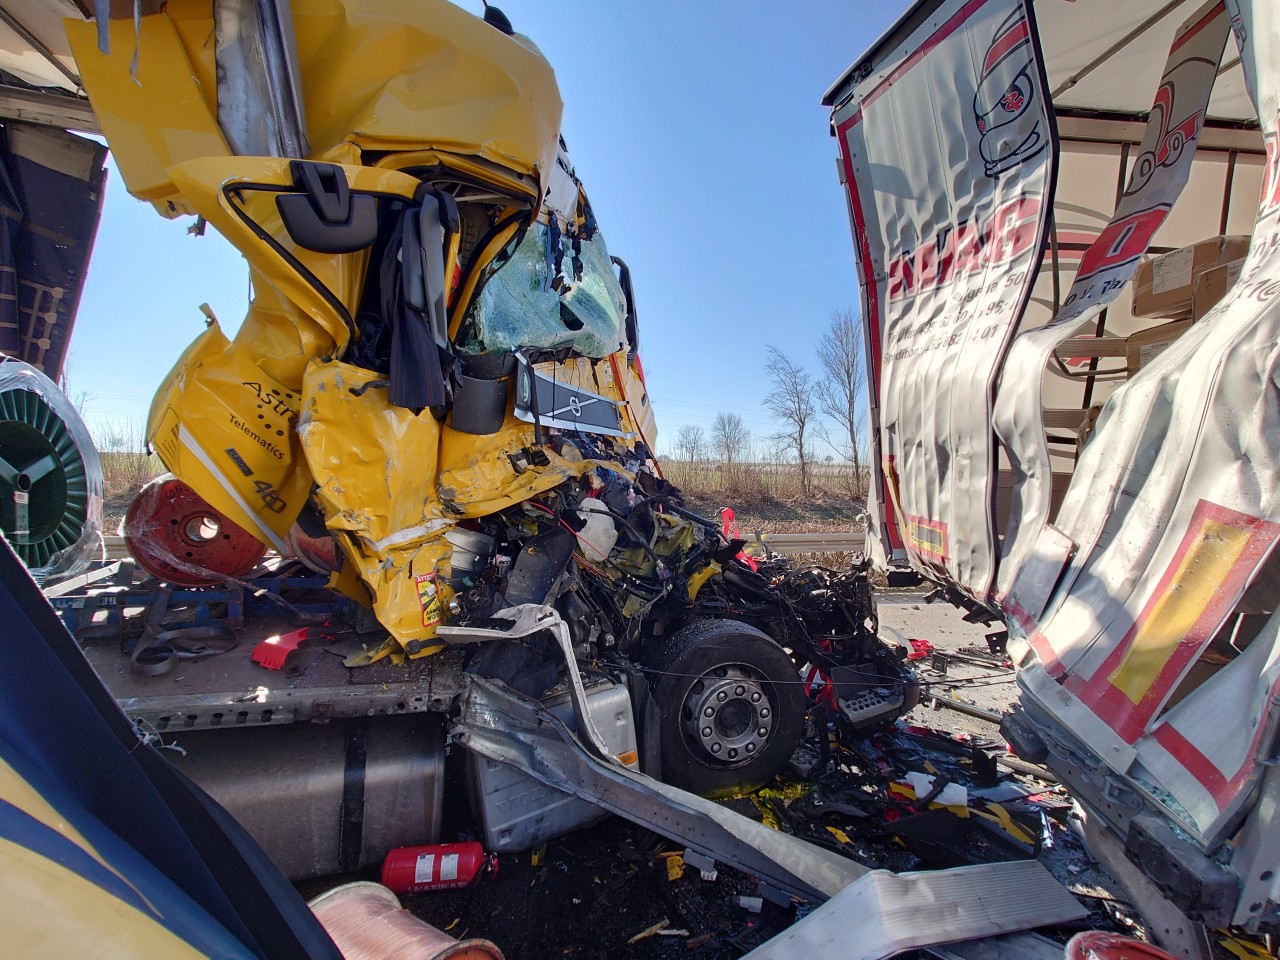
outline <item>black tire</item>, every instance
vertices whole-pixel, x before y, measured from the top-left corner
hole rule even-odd
[[[765,784],[785,766],[801,739],[804,720],[804,702],[798,671],[788,654],[766,634],[748,625],[732,621],[710,620],[693,623],[669,637],[651,660],[651,666],[661,671],[654,695],[661,714],[660,738],[662,779],[669,784],[706,796],[725,796],[751,791]],[[692,722],[697,707],[701,724]]]

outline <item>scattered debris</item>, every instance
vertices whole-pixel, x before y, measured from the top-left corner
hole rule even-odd
[[[663,931],[670,926],[670,919],[663,919],[631,937],[627,942],[630,945],[640,942]]]
[[[700,872],[701,880],[711,882],[717,879],[718,873],[715,860],[687,848],[682,855],[684,863]]]
[[[271,636],[257,644],[252,651],[251,659],[262,667],[272,670],[279,670],[283,668],[289,655],[298,649],[299,645],[308,638],[309,630],[305,627],[285,633]]]

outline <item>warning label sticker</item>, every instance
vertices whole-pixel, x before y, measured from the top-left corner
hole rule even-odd
[[[445,854],[441,857],[440,875],[439,880],[444,882],[458,879],[459,858],[459,854],[455,853]]]
[[[414,880],[414,884],[429,883],[434,880],[433,873],[434,868],[435,854],[431,853],[419,853],[415,863]]]
[[[415,576],[415,581],[418,597],[422,613],[422,623],[424,627],[429,627],[439,624],[442,619],[442,606],[438,595],[435,571],[429,573]]]

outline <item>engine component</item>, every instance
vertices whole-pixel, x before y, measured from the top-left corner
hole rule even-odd
[[[147,484],[131,505],[125,519],[124,534],[129,552],[148,573],[168,582],[191,587],[215,585],[225,576],[240,577],[251,571],[265,556],[266,548],[261,542],[210,505],[185,483],[171,475],[165,475]]]
[[[494,538],[483,533],[454,526],[446,532],[445,537],[453,547],[450,563],[452,575],[455,579],[465,576],[479,574],[485,570],[492,561],[494,552]]]
[[[80,572],[101,549],[103,479],[99,457],[86,428],[73,404],[50,379],[31,365],[6,358],[0,364],[0,528],[37,582]]]
[[[803,728],[804,706],[799,674],[789,655],[767,635],[748,625],[732,621],[712,620],[696,622],[675,633],[649,661],[659,676],[656,694],[662,717],[660,732],[663,777],[670,784],[705,795],[740,793],[757,788],[781,770],[799,743]]]
[[[413,716],[369,718],[319,724],[299,724],[188,732],[180,738],[185,755],[172,757],[177,767],[219,802],[245,827],[286,875],[295,880],[346,872],[380,862],[392,848],[439,839],[444,787],[444,735],[442,718],[434,713]]]

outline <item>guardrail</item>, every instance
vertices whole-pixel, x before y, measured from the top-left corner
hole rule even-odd
[[[860,552],[865,549],[866,539],[865,533],[861,531],[847,532],[788,533],[764,534],[762,540],[752,539],[749,543],[762,543],[772,552],[786,554]]]

